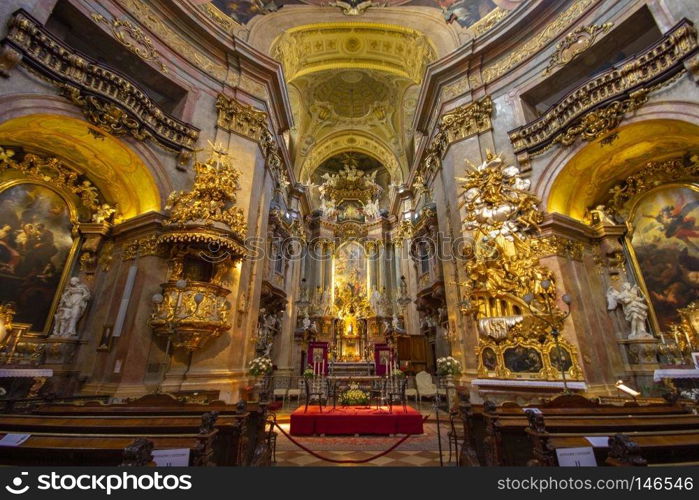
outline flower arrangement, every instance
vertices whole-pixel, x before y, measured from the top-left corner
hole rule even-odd
[[[407,375],[403,371],[399,369],[395,369],[392,373],[394,377],[399,378],[403,378]]]
[[[306,378],[313,378],[315,374],[314,373],[313,369],[309,368],[307,368],[303,373],[303,377]]]
[[[272,373],[273,367],[272,360],[268,357],[262,356],[254,359],[250,362],[249,367],[249,374],[253,376],[268,375]]]
[[[451,356],[439,358],[437,360],[437,373],[442,376],[451,375],[458,375],[461,371],[461,367],[460,362]]]
[[[359,389],[357,385],[351,385],[349,389],[339,395],[339,401],[341,405],[346,406],[358,406],[367,405],[369,402],[369,395],[365,392]]]

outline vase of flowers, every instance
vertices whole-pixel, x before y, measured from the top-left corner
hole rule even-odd
[[[313,369],[309,368],[307,368],[302,374],[305,379],[310,379],[314,377],[315,375]]]
[[[259,401],[260,397],[260,393],[266,385],[264,380],[273,372],[273,364],[271,359],[265,356],[261,356],[253,359],[249,364],[248,373],[251,377],[250,384],[246,389],[247,391],[247,401],[254,402]]]
[[[437,371],[438,375],[443,376],[454,376],[460,374],[461,370],[461,366],[459,361],[454,358],[450,356],[446,356],[437,359]]]
[[[338,400],[342,406],[363,406],[368,405],[369,401],[369,395],[364,391],[358,388],[357,384],[352,384],[349,389],[345,391],[340,394]]]

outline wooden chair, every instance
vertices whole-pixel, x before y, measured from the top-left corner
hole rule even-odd
[[[307,412],[308,406],[311,399],[315,397],[318,399],[319,408],[321,413],[323,408],[323,401],[325,394],[323,387],[323,377],[315,377],[311,379],[304,377],[305,394],[306,396],[304,413]]]
[[[394,400],[399,401],[402,405],[405,413],[407,410],[407,399],[406,395],[407,377],[394,377],[389,381],[387,397],[389,404],[389,410],[391,413]]]
[[[380,409],[381,404],[385,399],[387,379],[382,377],[381,379],[372,381],[371,387],[369,388],[370,404],[371,406],[375,401],[376,405],[376,410]]]

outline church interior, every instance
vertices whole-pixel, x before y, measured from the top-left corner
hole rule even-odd
[[[162,465],[178,459],[188,466],[567,466],[566,449],[587,449],[584,459],[597,466],[699,465],[699,43],[699,4],[692,0],[5,0],[0,3],[0,465]]]

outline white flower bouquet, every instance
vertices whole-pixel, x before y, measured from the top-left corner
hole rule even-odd
[[[267,375],[272,373],[273,367],[272,360],[268,357],[262,356],[254,359],[250,362],[249,367],[249,374],[254,376]]]
[[[460,362],[451,356],[439,358],[437,360],[437,370],[438,374],[443,376],[450,375],[458,375],[461,371],[461,366]]]

